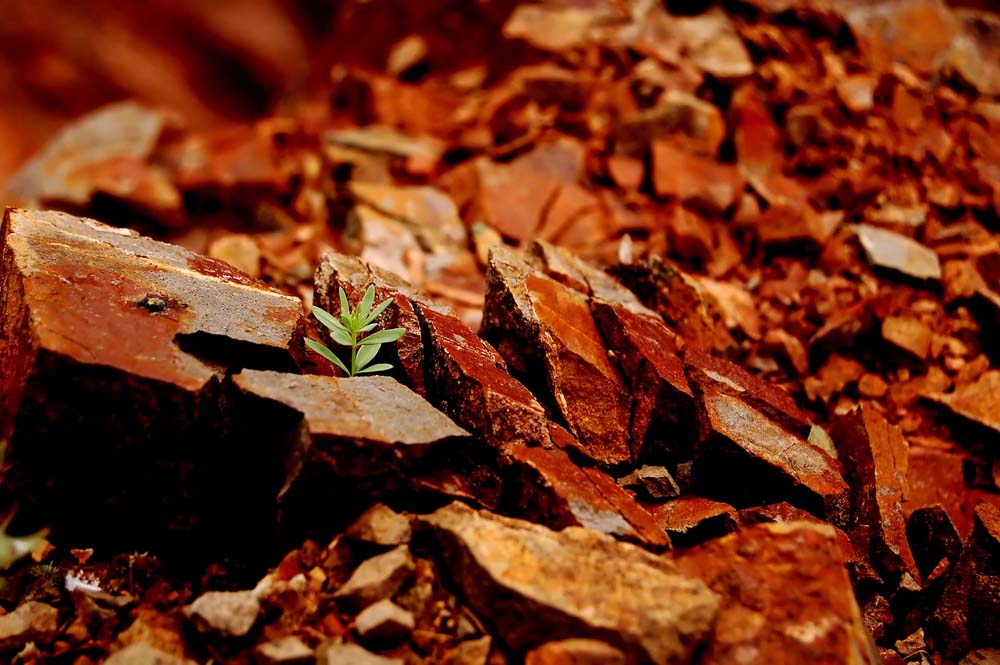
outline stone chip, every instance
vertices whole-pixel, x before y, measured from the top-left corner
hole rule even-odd
[[[422,519],[442,548],[443,556],[464,599],[493,626],[510,649],[523,653],[548,641],[587,636],[605,641],[638,659],[659,663],[686,663],[711,629],[719,600],[701,582],[676,574],[671,562],[589,530],[572,527],[559,532],[519,520],[500,517],[454,503]],[[545,616],[545,621],[524,621],[525,616]]]

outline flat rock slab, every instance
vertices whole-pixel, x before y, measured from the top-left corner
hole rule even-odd
[[[677,560],[677,567],[687,574],[703,579],[723,598],[712,637],[699,662],[716,664],[740,662],[749,665],[769,665],[773,663],[855,663],[859,665],[874,665],[881,662],[862,622],[849,575],[838,553],[835,530],[829,526],[800,522],[758,525],[716,540],[694,549]]]
[[[286,491],[297,496],[308,496],[312,492],[333,491],[345,482],[374,493],[386,491],[417,476],[414,466],[432,450],[460,451],[471,441],[468,433],[410,389],[388,376],[365,376],[349,378],[247,370],[232,378],[246,413],[270,414],[249,422],[256,430],[243,433],[252,440],[274,437],[288,441]],[[302,505],[304,511],[311,510],[308,505]]]
[[[849,515],[849,488],[833,459],[819,448],[782,427],[740,399],[718,393],[706,393],[703,398],[706,439],[699,444],[693,474],[695,485],[710,496],[740,505],[752,505],[784,499],[836,525],[846,525]]]
[[[490,254],[482,334],[503,356],[514,373],[525,381],[538,397],[559,413],[581,444],[581,452],[600,464],[613,465],[631,461],[629,429],[631,398],[621,377],[611,362],[590,310],[587,297],[533,269],[524,259],[510,250],[496,246]]]
[[[876,267],[894,271],[916,280],[941,280],[941,267],[937,254],[931,249],[904,235],[866,224],[858,224],[855,229],[860,243],[871,264]]]
[[[79,535],[89,547],[104,537],[129,540],[122,547],[143,549],[195,526],[217,501],[211,497],[230,495],[249,517],[249,496],[259,491],[251,457],[235,464],[219,431],[219,387],[228,366],[294,370],[293,348],[301,345],[301,305],[299,299],[276,292],[225,264],[121,229],[60,213],[11,209],[6,213],[0,237],[0,395],[0,438],[10,438],[14,474],[8,487],[21,495],[21,518],[44,520],[67,542]],[[88,445],[67,445],[68,441],[86,441]],[[236,527],[232,513],[225,520]]]
[[[475,511],[461,504],[452,504],[422,519],[439,544],[454,580],[464,599],[493,625],[509,648],[521,654],[548,641],[585,636],[604,641],[641,660],[657,663],[686,663],[711,631],[719,599],[699,581],[677,574],[669,561],[587,529],[569,528],[558,533],[534,524]]]

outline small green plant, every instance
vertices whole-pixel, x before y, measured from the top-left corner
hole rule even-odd
[[[313,351],[327,359],[349,376],[384,371],[393,367],[387,363],[369,364],[376,356],[382,344],[396,342],[405,334],[405,329],[401,328],[388,329],[361,337],[375,328],[375,321],[391,303],[391,299],[387,299],[373,308],[375,296],[375,288],[373,284],[366,291],[355,309],[351,309],[344,288],[339,289],[341,312],[340,320],[319,307],[312,307],[312,314],[328,329],[333,340],[339,344],[351,348],[350,364],[349,368],[335,353],[321,343],[311,339],[305,339],[306,345]]]

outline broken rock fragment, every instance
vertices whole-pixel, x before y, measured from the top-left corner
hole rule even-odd
[[[509,648],[521,654],[548,641],[577,637],[590,637],[604,641],[639,659],[657,663],[685,663],[712,628],[718,600],[701,582],[674,573],[672,564],[635,547],[585,529],[570,528],[557,533],[537,525],[473,510],[460,504],[452,504],[422,519],[435,537],[463,598],[493,625]],[[524,616],[545,616],[545,621],[524,621]]]
[[[232,592],[214,591],[205,593],[184,609],[186,616],[200,632],[217,634],[223,637],[237,638],[245,636],[255,624],[261,608],[254,590]]]
[[[941,393],[930,396],[933,401],[943,405],[956,415],[989,430],[1000,433],[1000,383],[1000,371],[991,370],[983,373],[976,381],[959,386],[951,393]]]
[[[976,506],[973,532],[965,546],[932,617],[931,629],[945,654],[954,657],[976,645],[997,643],[1000,638],[1000,614],[997,610],[997,599],[1000,595],[1000,510],[990,503],[983,501]]]
[[[113,653],[104,661],[105,665],[194,665],[194,661],[179,657],[143,643],[134,643]]]
[[[395,546],[408,542],[411,534],[410,522],[408,518],[394,511],[384,504],[377,503],[364,512],[354,523],[345,530],[345,536],[359,541],[388,546]]]
[[[333,596],[350,607],[357,609],[366,607],[376,602],[390,597],[413,575],[414,563],[405,544],[366,560],[358,567],[347,581]]]
[[[658,525],[670,536],[671,542],[680,547],[689,547],[737,530],[736,512],[732,506],[726,503],[695,496],[684,496],[650,507],[650,511]]]
[[[929,248],[901,234],[865,224],[855,226],[858,239],[871,265],[900,273],[916,280],[941,280],[941,266],[936,253]]]
[[[104,536],[114,539],[128,534],[128,548],[149,547],[205,527],[201,550],[214,543],[235,544],[229,537],[261,516],[249,509],[266,499],[274,460],[267,453],[245,458],[220,436],[218,388],[227,367],[257,367],[291,371],[296,366],[290,349],[301,345],[301,301],[270,289],[224,263],[123,230],[60,213],[10,209],[5,215],[0,243],[0,354],[4,368],[0,381],[0,439],[9,438],[14,475],[9,486],[20,498],[19,517],[44,519],[70,542],[79,535],[90,545]],[[94,442],[87,446],[65,446],[66,437]],[[241,507],[238,516],[227,510],[233,503]]]
[[[906,490],[905,482],[908,468],[908,445],[898,427],[890,425],[871,405],[863,404],[847,415],[838,418],[831,433],[852,488],[852,512],[856,522],[871,529],[873,534],[872,563],[882,571],[894,575],[907,572],[916,577],[920,577],[908,543],[902,506]]]
[[[0,617],[0,652],[18,651],[31,642],[46,644],[55,638],[58,628],[58,610],[50,605],[35,601],[29,601],[21,605],[13,611]]]
[[[481,339],[458,319],[417,302],[415,308],[426,334],[431,398],[458,422],[493,445],[502,448],[515,443],[548,444],[548,419],[543,408],[527,388],[507,373],[503,359],[490,345]]]
[[[750,505],[785,500],[837,525],[846,525],[849,514],[849,489],[837,467],[836,461],[803,438],[786,430],[760,412],[739,399],[720,393],[706,393],[703,397],[706,438],[699,444],[693,471],[693,483],[709,496],[741,505]],[[755,478],[753,483],[747,482],[747,478]]]
[[[305,644],[298,636],[286,636],[259,645],[255,650],[257,660],[263,665],[296,665],[314,662],[314,651]]]
[[[658,547],[666,546],[670,542],[653,519],[633,498],[630,494],[617,485],[613,479],[596,468],[582,468],[573,462],[564,450],[549,450],[537,447],[520,446],[510,452],[510,490],[523,516],[551,527],[583,526],[605,534]]]
[[[646,459],[665,454],[683,454],[687,442],[693,440],[695,428],[695,413],[694,396],[684,372],[684,366],[676,352],[676,337],[660,319],[621,304],[594,297],[591,301],[595,319],[609,349],[614,352],[616,361],[631,390],[634,399],[630,426],[633,449],[637,458]]]
[[[290,448],[288,478],[289,482],[301,471],[292,491],[306,495],[313,491],[321,492],[328,483],[338,484],[334,479],[349,480],[364,487],[383,490],[407,475],[423,456],[436,449],[453,449],[468,440],[468,434],[417,394],[389,377],[379,376],[344,378],[247,370],[234,377],[233,382],[243,402],[244,413],[267,413],[266,424],[256,421],[251,425],[257,434],[245,433],[248,438],[271,436],[287,441]]]
[[[388,599],[384,599],[369,606],[358,615],[355,621],[355,626],[360,639],[366,644],[381,645],[391,645],[405,638],[415,627],[413,614],[400,607]]]
[[[629,444],[630,397],[620,375],[611,362],[584,295],[534,270],[519,256],[507,248],[497,247],[491,251],[487,282],[487,295],[481,334],[499,351],[515,374],[531,382],[529,386],[558,412],[581,444],[581,451],[600,464],[613,465],[629,461],[632,455]]]
[[[638,297],[642,304],[661,316],[665,322],[690,344],[706,349],[722,350],[735,343],[724,327],[717,324],[717,313],[704,296],[696,280],[682,271],[676,266],[658,256],[653,256],[645,260],[619,264],[612,267],[609,271]]]
[[[704,662],[758,664],[812,662],[875,664],[882,662],[863,624],[849,576],[836,544],[835,530],[829,526],[802,522],[789,522],[758,525],[707,543],[687,553],[676,561],[680,570],[705,580],[723,599],[711,639],[702,656]]]

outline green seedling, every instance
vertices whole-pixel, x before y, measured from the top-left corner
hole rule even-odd
[[[382,344],[396,342],[406,333],[404,328],[387,329],[367,335],[376,326],[375,322],[393,300],[387,299],[373,308],[375,296],[375,287],[370,285],[355,309],[351,309],[344,288],[339,289],[341,315],[339,320],[335,317],[319,307],[312,307],[312,314],[328,329],[333,340],[339,344],[351,347],[350,368],[345,364],[334,352],[316,340],[306,339],[305,343],[310,349],[328,360],[349,376],[385,371],[392,368],[391,364],[385,363],[369,364],[376,356]]]

